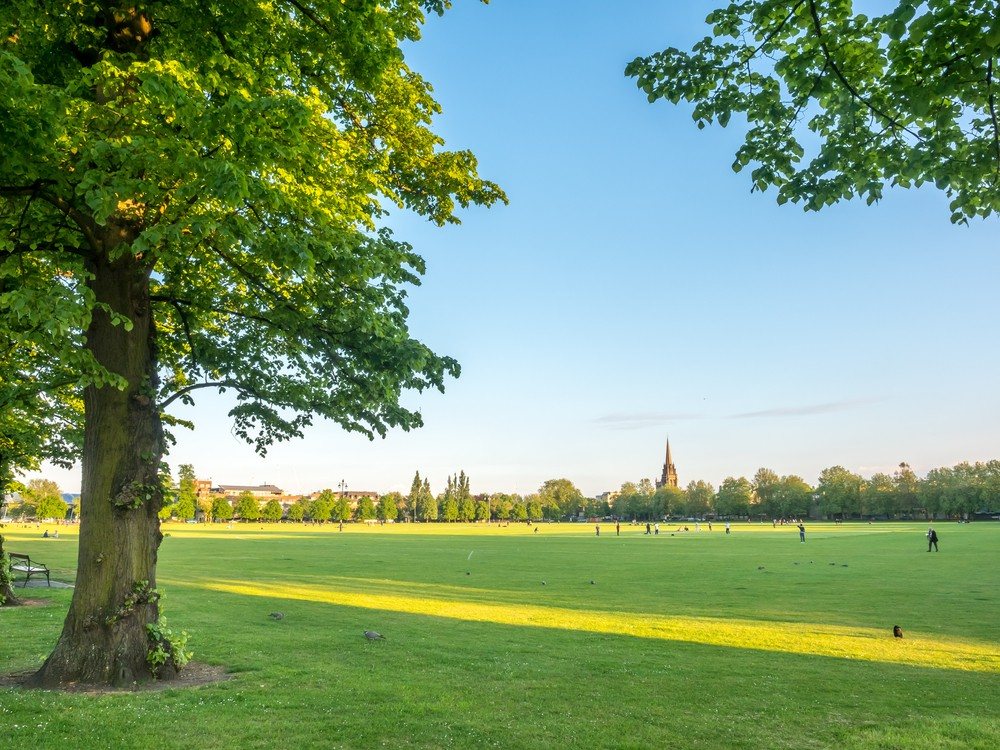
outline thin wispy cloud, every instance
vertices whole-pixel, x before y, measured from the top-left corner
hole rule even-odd
[[[592,420],[596,423],[609,429],[623,430],[640,429],[648,427],[661,426],[675,421],[699,419],[703,418],[703,414],[678,412],[637,412],[635,413],[619,413],[602,416]]]
[[[797,406],[785,406],[750,412],[741,413],[730,415],[728,419],[740,419],[782,417],[792,417],[836,413],[856,409],[877,402],[879,399],[858,399]]]

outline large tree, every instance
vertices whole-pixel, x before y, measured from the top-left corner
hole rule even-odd
[[[391,0],[350,4],[335,0],[128,0],[7,0],[0,9],[0,269],[18,298],[2,298],[0,333],[33,324],[46,356],[71,367],[75,386],[83,388],[82,513],[77,585],[59,642],[31,683],[127,683],[150,679],[148,626],[159,619],[156,567],[162,494],[157,475],[164,448],[163,416],[170,405],[207,387],[232,393],[234,432],[263,452],[271,442],[298,436],[317,414],[370,436],[421,425],[420,415],[399,403],[404,391],[441,387],[459,366],[411,338],[406,327],[405,286],[418,283],[424,261],[382,226],[389,206],[409,209],[439,224],[456,221],[456,207],[502,201],[502,191],[477,176],[474,156],[446,149],[429,125],[438,108],[427,83],[405,65],[400,44],[418,39],[425,11],[442,12],[448,0]],[[60,304],[47,329],[36,324],[43,305]]]
[[[753,494],[752,505],[752,512],[765,516],[776,517],[778,513],[776,499],[780,482],[780,478],[777,473],[770,469],[762,467],[755,473],[752,483]]]
[[[715,491],[711,484],[703,480],[691,481],[685,490],[685,509],[688,515],[698,517],[703,517],[713,511],[713,505],[715,497]]]
[[[178,518],[182,520],[187,520],[195,518],[198,505],[195,472],[192,464],[182,464],[179,468],[179,482],[175,512]]]
[[[1000,4],[995,0],[896,0],[883,15],[868,16],[855,12],[851,0],[738,0],[707,15],[711,32],[687,51],[672,48],[632,61],[625,70],[651,100],[690,101],[698,128],[716,122],[725,127],[734,114],[746,118],[749,128],[732,166],[737,172],[752,164],[752,189],[777,188],[777,202],[795,201],[811,211],[857,195],[871,203],[880,199],[886,186],[911,187],[930,182],[950,196],[953,223],[990,215],[1000,208],[1000,117],[996,101],[998,53],[1000,49]]]
[[[256,521],[261,519],[261,509],[259,501],[250,491],[244,490],[238,495],[236,505],[234,509],[235,516],[244,521]]]
[[[816,489],[820,510],[825,516],[838,518],[847,517],[856,514],[860,516],[863,512],[862,496],[865,483],[862,477],[840,466],[835,466],[822,470]]]
[[[721,516],[745,516],[749,514],[751,504],[753,500],[753,487],[748,479],[741,477],[737,478],[727,477],[720,486],[716,494],[715,503],[715,510]]]
[[[568,478],[546,480],[538,491],[538,496],[547,517],[556,518],[567,515],[575,515],[579,513],[585,501],[581,492]]]
[[[22,494],[25,504],[29,505],[34,508],[34,515],[39,519],[53,519],[60,520],[64,519],[67,513],[68,507],[62,497],[61,491],[57,483],[51,480],[41,479],[31,479]]]

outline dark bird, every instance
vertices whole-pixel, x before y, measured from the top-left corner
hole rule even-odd
[[[471,575],[471,573],[472,572],[468,571],[466,573],[467,576]]]
[[[762,565],[757,567],[758,570],[763,570],[764,568],[764,566]]]
[[[543,581],[541,581],[541,585],[544,586],[546,585],[546,583],[543,579]]]
[[[898,625],[893,625],[893,633],[894,637],[899,638],[903,638],[903,633],[902,628]]]
[[[591,585],[595,585],[596,582],[593,580],[590,581]]]
[[[282,620],[284,616],[283,613],[279,612],[272,612],[268,615],[271,619],[276,620]]]
[[[364,636],[367,640],[371,641],[380,640],[385,640],[385,637],[379,633],[375,631],[368,630],[364,630]]]

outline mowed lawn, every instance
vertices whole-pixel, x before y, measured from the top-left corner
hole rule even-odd
[[[210,686],[133,694],[84,694],[0,689],[0,746],[15,748],[642,748],[998,748],[1000,738],[1000,524],[938,524],[941,552],[926,552],[925,524],[807,524],[807,542],[801,545],[795,527],[735,524],[731,535],[690,524],[687,534],[665,524],[659,536],[644,536],[644,527],[603,525],[598,539],[591,524],[493,525],[344,526],[165,525],[158,579],[170,628],[188,630],[197,661],[228,667],[234,679]],[[30,596],[48,598],[49,606],[0,610],[0,672],[17,672],[39,665],[58,635],[71,594],[66,590],[29,589]],[[75,532],[60,528],[62,539],[40,539],[41,529],[6,527],[7,547],[50,564],[57,578],[72,579],[76,550]],[[366,642],[364,628],[385,633],[386,641]],[[890,634],[895,623],[905,629],[902,641]]]

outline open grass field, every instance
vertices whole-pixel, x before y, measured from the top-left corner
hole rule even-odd
[[[514,525],[336,526],[165,526],[158,581],[171,628],[188,630],[197,661],[226,666],[235,676],[227,683],[158,692],[95,695],[0,689],[0,747],[21,748],[536,748],[983,748],[1000,748],[1000,524],[939,524],[941,553],[926,553],[925,524],[883,523],[872,525],[807,524],[807,542],[800,545],[795,528],[736,524],[727,538],[721,528],[643,536],[644,527],[603,525],[600,539],[587,524]],[[0,673],[20,671],[39,665],[57,637],[71,595],[68,590],[28,589],[50,605],[0,610]],[[7,526],[8,549],[48,563],[57,579],[72,580],[76,551],[74,531],[62,528],[60,540],[40,539],[41,530]],[[366,642],[365,628],[384,633],[387,641]],[[891,637],[894,623],[905,629],[902,641]]]

